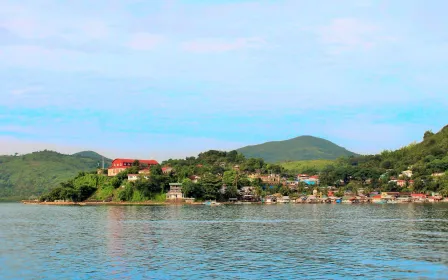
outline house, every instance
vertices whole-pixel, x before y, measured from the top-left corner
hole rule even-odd
[[[138,173],[141,174],[145,174],[149,175],[150,173],[150,169],[148,168],[144,168],[146,169],[139,170]]]
[[[277,200],[279,203],[290,203],[290,197],[288,196],[283,196],[281,197]]]
[[[138,176],[140,175],[136,174],[128,174],[128,181],[137,181],[139,177]]]
[[[170,174],[172,172],[173,168],[168,166],[164,167],[162,167],[162,170],[163,174]]]
[[[318,185],[319,183],[319,176],[317,175],[313,176],[311,176],[307,179],[300,180],[303,182],[308,185]]]
[[[194,183],[198,183],[198,182],[201,178],[202,177],[195,175],[193,175],[188,178]]]
[[[183,199],[184,197],[182,191],[182,183],[169,183],[170,187],[170,191],[166,193],[166,198],[169,200]]]
[[[281,181],[280,175],[276,174],[271,174],[267,175],[262,175],[258,177],[263,181],[261,182],[270,183],[277,183]]]
[[[384,203],[386,200],[381,196],[383,195],[374,195],[372,198],[372,202],[375,203]]]
[[[394,199],[400,195],[400,193],[398,192],[381,192],[381,198],[386,199]]]
[[[241,188],[240,193],[243,194],[253,194],[253,193],[255,189],[254,187],[249,186],[245,186]]]
[[[412,193],[411,196],[412,200],[417,202],[421,202],[426,201],[427,197],[427,195],[426,194],[418,193]]]
[[[440,173],[434,173],[430,176],[435,177],[440,177],[445,175],[446,174],[442,172]]]
[[[120,159],[115,159],[113,160],[111,165],[108,169],[108,176],[115,176],[119,173],[131,167],[136,160],[134,159],[122,159],[118,158]],[[157,161],[153,160],[138,160],[141,166],[142,165],[146,165],[149,167],[153,165],[157,165],[158,163]]]
[[[406,170],[401,173],[404,177],[405,176],[409,178],[412,177],[413,173],[412,170]]]
[[[396,180],[397,187],[398,186],[402,187],[406,186],[406,180]]]
[[[310,176],[307,174],[298,174],[297,177],[298,181],[301,181],[309,179]]]
[[[227,185],[223,184],[220,189],[219,191],[221,194],[225,194],[227,190]]]

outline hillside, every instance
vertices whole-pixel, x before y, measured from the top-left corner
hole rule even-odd
[[[385,151],[378,155],[371,156],[355,157],[349,160],[353,166],[354,165],[366,167],[378,167],[389,170],[396,170],[394,171],[399,172],[410,169],[414,172],[414,178],[422,176],[428,176],[434,173],[444,172],[448,170],[448,125],[435,134],[428,130],[424,135],[423,140],[419,143],[413,143],[400,149],[393,151]]]
[[[91,171],[96,169],[101,160],[102,156],[92,152],[83,152],[72,155],[67,155],[45,150],[45,151],[36,152],[29,154],[18,156],[0,156],[0,199],[14,199],[27,198],[31,195],[39,195],[53,188],[62,182],[73,177],[81,171]],[[111,160],[109,159],[105,158],[105,166],[110,166]]]
[[[293,161],[289,161],[281,162],[280,165],[287,170],[289,170],[293,171],[297,173],[316,173],[328,166],[331,165],[335,165],[337,161],[333,160],[330,160],[322,159],[320,160],[307,160]]]
[[[296,161],[298,160],[335,159],[344,156],[356,156],[358,155],[345,149],[327,140],[311,136],[302,136],[284,141],[275,141],[241,148],[237,150],[248,158],[254,157],[255,158],[262,158],[268,162]]]
[[[111,159],[104,157],[101,155],[93,151],[84,151],[73,154],[72,156],[84,158],[88,158],[93,159],[100,162],[101,163],[104,158],[105,166],[107,163],[107,165],[111,163],[112,161]]]

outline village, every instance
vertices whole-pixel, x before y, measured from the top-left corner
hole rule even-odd
[[[369,191],[368,189],[360,188],[355,191],[347,190],[343,190],[335,186],[324,186],[320,184],[319,175],[297,174],[293,180],[289,179],[278,174],[263,174],[257,172],[245,174],[251,183],[257,180],[263,183],[263,188],[248,185],[239,188],[237,193],[234,197],[230,197],[220,202],[228,204],[242,204],[263,203],[267,204],[286,203],[343,203],[347,204],[370,203],[384,204],[387,203],[401,203],[448,202],[448,198],[444,198],[438,193],[434,192],[426,193],[404,192],[390,191],[386,192],[376,191]],[[166,199],[167,203],[195,203],[195,199],[186,196],[183,192],[181,182],[169,182],[169,189],[166,193]],[[140,160],[138,162],[146,167],[139,170],[137,174],[127,174],[127,182],[137,182],[138,180],[147,179],[150,174],[150,167],[159,163],[154,160]],[[112,177],[130,168],[135,161],[134,159],[115,159],[110,167],[107,171],[108,176]],[[399,186],[412,186],[414,183],[411,170],[406,170],[396,177],[390,176],[389,183]],[[274,186],[280,186],[289,190],[293,194],[285,195],[279,192],[271,193],[259,190],[269,190],[274,188]],[[176,171],[171,166],[163,166],[161,171],[165,174],[169,174]],[[220,195],[225,195],[229,187],[223,183],[219,190]],[[200,182],[202,176],[192,175],[188,178],[194,183]],[[233,171],[240,173],[241,171],[238,165],[233,165]],[[214,205],[220,205],[215,201],[207,201],[203,204]],[[436,173],[431,176],[437,177],[445,175],[443,173]]]

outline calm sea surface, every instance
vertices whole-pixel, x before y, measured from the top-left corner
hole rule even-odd
[[[311,278],[331,279],[360,277],[367,278],[409,279],[414,278],[448,279],[448,204],[353,205],[239,205],[213,207],[202,206],[47,206],[0,203],[0,279],[7,279],[174,279],[178,278],[251,279],[280,278],[284,279]]]

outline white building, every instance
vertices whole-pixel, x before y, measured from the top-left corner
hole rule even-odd
[[[166,198],[170,200],[177,199],[183,199],[184,197],[182,191],[182,183],[170,183],[170,191],[166,194]]]

